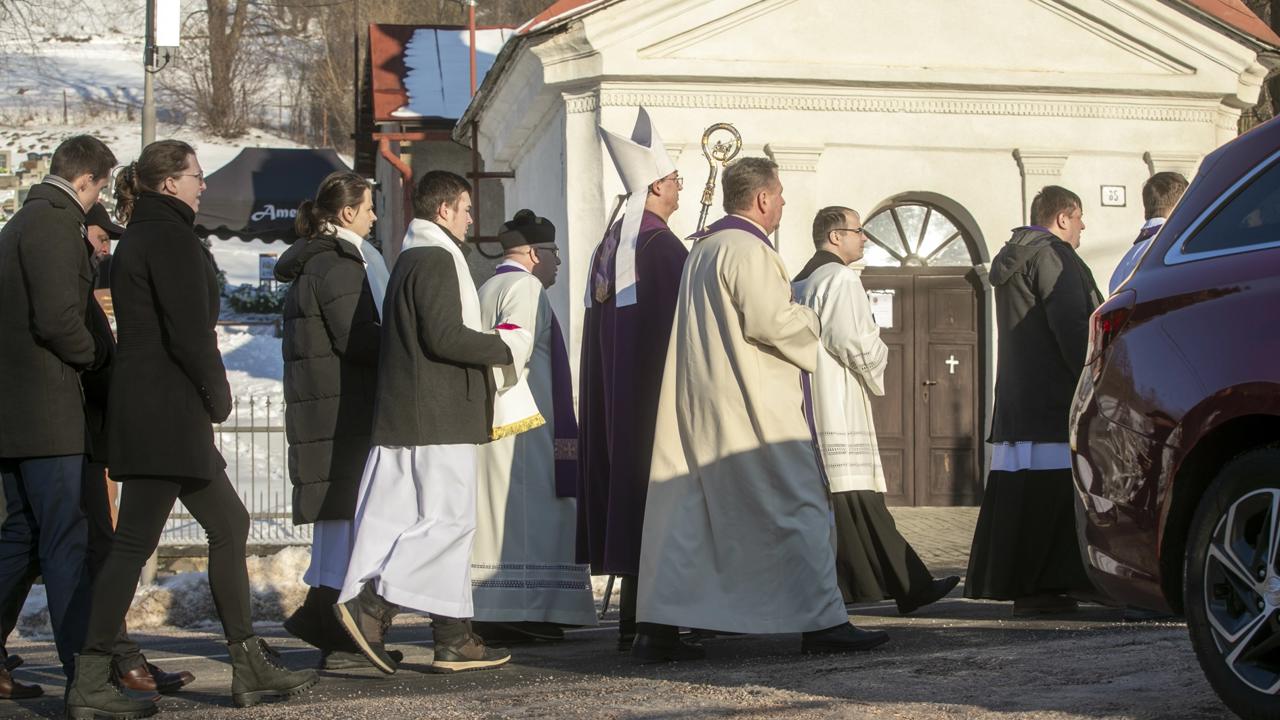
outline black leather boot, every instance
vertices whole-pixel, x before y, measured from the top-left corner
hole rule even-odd
[[[72,720],[130,720],[152,716],[159,710],[154,701],[137,699],[126,696],[110,681],[113,657],[109,655],[88,655],[82,654],[77,656],[75,678],[67,692],[65,705],[66,717]]]
[[[250,706],[270,697],[290,697],[309,689],[317,682],[318,676],[314,670],[291,671],[279,664],[279,655],[256,635],[238,643],[228,643],[233,672],[232,691],[233,702],[240,707]]]

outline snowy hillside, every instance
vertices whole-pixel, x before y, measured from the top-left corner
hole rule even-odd
[[[122,164],[135,160],[140,151],[144,4],[135,0],[49,0],[38,9],[17,5],[16,10],[26,12],[19,23],[0,29],[0,153],[20,163],[31,154],[50,154],[61,140],[78,133],[90,133],[106,141]],[[195,147],[206,175],[229,163],[244,147],[300,147],[287,139],[257,129],[233,141],[202,134],[193,124],[175,124],[181,114],[166,106],[163,88],[158,100],[158,137],[182,139]],[[233,240],[213,240],[213,250],[231,285],[258,283],[258,253],[282,253],[285,245]],[[197,10],[202,3],[185,1],[184,14]],[[0,188],[0,203],[10,198],[14,191]],[[281,77],[270,82],[286,82]],[[269,63],[262,71],[271,72]]]
[[[24,11],[22,24],[6,29],[0,57],[0,123],[7,127],[20,123],[62,121],[65,96],[68,120],[79,121],[95,116],[127,114],[127,106],[141,106],[144,3],[115,0],[54,0],[37,11],[16,5],[15,10]]]

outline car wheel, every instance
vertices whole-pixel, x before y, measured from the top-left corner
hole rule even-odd
[[[1247,720],[1280,717],[1280,556],[1280,447],[1267,447],[1243,453],[1223,467],[1200,502],[1190,529],[1184,578],[1184,598],[1189,631],[1196,655],[1212,687],[1230,709]]]

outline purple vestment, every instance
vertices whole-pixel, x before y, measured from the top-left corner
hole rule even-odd
[[[637,575],[659,395],[682,271],[688,251],[660,217],[646,210],[641,223],[636,252],[637,303],[620,309],[616,304],[613,267],[622,221],[611,226],[594,255],[589,279],[593,299],[585,314],[580,368],[577,562],[589,564],[593,574]]]

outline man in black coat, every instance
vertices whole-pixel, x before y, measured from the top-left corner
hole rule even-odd
[[[1063,187],[1045,186],[1031,205],[1032,226],[1018,228],[991,263],[990,280],[994,287],[999,346],[993,418],[989,441],[992,445],[991,466],[971,550],[965,590],[966,597],[1013,600],[1015,615],[1032,615],[1075,610],[1076,598],[1094,595],[1076,544],[1073,491],[1068,442],[1068,416],[1074,390],[1085,363],[1089,317],[1102,300],[1090,270],[1076,252],[1084,226],[1081,198]]]
[[[0,360],[0,468],[7,513],[0,532],[0,590],[7,596],[24,588],[35,558],[43,572],[57,651],[68,679],[74,675],[74,656],[83,643],[87,627],[90,580],[86,565],[87,525],[80,498],[87,454],[90,448],[79,373],[103,366],[110,360],[111,344],[93,333],[87,311],[95,278],[85,244],[84,217],[108,182],[116,158],[101,140],[81,135],[66,140],[54,151],[49,176],[32,188],[22,208],[0,231]],[[14,600],[10,597],[0,597],[0,607]]]
[[[476,446],[490,439],[495,388],[493,366],[510,366],[513,356],[504,339],[482,327],[481,305],[461,247],[470,219],[471,199],[466,181],[452,173],[433,170],[420,179],[414,200],[415,215],[389,280],[385,298],[371,448],[361,482],[355,519],[352,556],[337,610],[343,626],[372,664],[389,675],[396,667],[382,640],[398,605],[432,615],[435,650],[431,670],[438,672],[486,669],[507,663],[510,653],[486,646],[469,628],[473,608],[469,559],[476,525]]]

